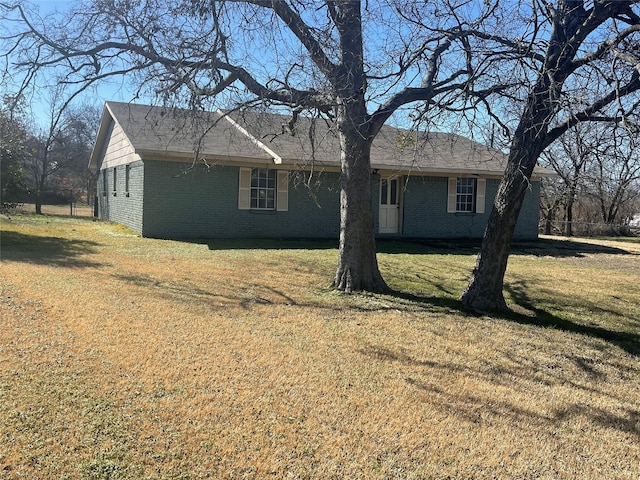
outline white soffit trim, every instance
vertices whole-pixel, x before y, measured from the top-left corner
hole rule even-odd
[[[217,113],[221,115],[224,118],[232,125],[249,138],[249,140],[269,154],[272,157],[275,164],[282,164],[283,160],[281,157],[268,147],[262,142],[251,134],[243,127],[229,116],[222,111],[218,109]]]

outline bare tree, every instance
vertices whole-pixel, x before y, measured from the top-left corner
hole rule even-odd
[[[541,179],[541,197],[540,201],[541,219],[543,226],[543,234],[550,235],[554,233],[554,226],[559,210],[564,205],[567,190],[564,182],[561,178],[548,177]]]
[[[4,209],[5,205],[14,204],[25,189],[24,164],[30,155],[26,145],[28,138],[24,113],[15,107],[15,101],[10,97],[5,97],[0,107],[0,207]]]
[[[512,131],[508,121],[493,112],[494,119],[508,131],[511,138],[507,168],[498,190],[474,270],[468,286],[461,299],[465,305],[479,311],[508,309],[502,292],[511,241],[522,203],[534,168],[542,152],[574,125],[583,121],[629,123],[631,113],[639,107],[637,93],[640,88],[640,60],[637,49],[640,27],[638,1],[574,0],[559,0],[555,2],[534,1],[530,4],[509,2],[511,23],[503,32],[476,32],[504,58],[502,73],[506,77],[511,72],[520,79],[519,88],[511,91],[511,98],[521,99],[524,103]]]
[[[592,150],[593,164],[587,173],[587,190],[598,204],[601,221],[607,224],[612,224],[623,221],[625,217],[634,214],[634,202],[640,194],[638,187],[640,180],[640,156],[638,149],[637,132],[631,133],[622,129],[613,129],[607,142]]]
[[[594,160],[594,151],[600,148],[602,141],[601,135],[595,135],[602,129],[590,128],[593,126],[583,123],[573,127],[554,144],[542,153],[542,163],[551,167],[559,176],[563,184],[562,203],[564,210],[564,220],[563,233],[567,236],[573,236],[574,207],[580,187],[585,187],[585,171],[589,164],[589,160]]]
[[[226,102],[226,107],[261,105],[286,107],[297,113],[307,110],[318,112],[335,124],[341,144],[341,215],[339,261],[332,285],[343,291],[367,290],[382,291],[387,288],[377,266],[371,193],[370,158],[371,143],[387,119],[402,106],[417,102],[431,106],[445,106],[453,111],[465,108],[466,98],[485,99],[498,87],[477,81],[490,69],[493,53],[486,49],[475,55],[472,44],[477,38],[469,34],[492,17],[496,2],[436,1],[391,0],[372,3],[349,0],[238,0],[232,1],[170,0],[102,0],[82,3],[63,19],[41,18],[22,3],[0,2],[4,18],[11,26],[5,40],[12,71],[21,72],[23,89],[45,70],[65,71],[65,83],[81,91],[110,76],[126,75],[142,95],[149,92],[165,100],[178,98],[194,107]]]
[[[71,103],[73,96],[66,96],[63,86],[50,90],[50,97],[47,102],[49,110],[46,123],[42,128],[33,124],[27,143],[31,154],[24,161],[24,168],[34,203],[36,214],[42,214],[43,195],[54,186],[52,182],[78,168],[80,163],[85,165],[81,168],[86,171],[88,159],[93,141],[94,125],[89,126],[90,119],[84,118],[89,107],[74,107]],[[65,187],[71,191],[74,187],[70,184]]]
[[[596,222],[610,224],[619,223],[635,212],[634,202],[638,196],[637,184],[640,179],[640,157],[638,157],[635,137],[636,133],[616,125],[598,124],[581,124],[571,128],[569,132],[543,153],[542,162],[555,170],[559,177],[560,192],[556,191],[560,196],[553,196],[554,184],[550,182],[545,186],[550,208],[554,199],[564,207],[563,233],[568,236],[575,234],[574,221],[581,225]],[[577,204],[583,210],[577,219],[574,213],[574,208]],[[590,205],[597,205],[597,215],[593,215]],[[580,232],[591,231],[581,228]]]
[[[73,193],[73,199],[77,201],[83,197],[87,204],[92,204],[96,194],[96,172],[89,169],[88,162],[99,124],[103,107],[87,103],[74,103],[67,110],[63,131],[63,140],[65,147],[65,166],[61,173],[67,186]]]

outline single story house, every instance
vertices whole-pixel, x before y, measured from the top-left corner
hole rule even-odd
[[[290,116],[254,111],[220,112],[200,112],[155,106],[106,102],[89,166],[98,172],[97,216],[124,225],[146,237],[173,238],[338,238],[340,225],[339,201],[340,149],[334,128],[324,120],[300,116],[293,125]],[[420,133],[384,126],[374,142],[371,155],[372,196],[377,236],[382,237],[425,238],[477,238],[482,236],[507,157],[500,152],[455,134]],[[544,171],[538,170],[530,185],[515,232],[517,239],[535,239],[538,233],[540,176]]]

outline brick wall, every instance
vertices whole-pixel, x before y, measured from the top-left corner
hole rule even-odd
[[[148,160],[145,164],[144,228],[143,235],[152,237],[175,238],[215,238],[264,237],[268,238],[303,237],[337,238],[339,231],[339,207],[338,174],[324,174],[321,185],[314,189],[316,202],[312,197],[308,188],[303,184],[302,172],[292,172],[289,179],[289,211],[258,211],[238,209],[238,168],[225,166],[199,167],[184,174],[184,164]]]
[[[142,161],[137,161],[127,165],[120,165],[99,171],[97,190],[98,198],[98,216],[103,219],[122,224],[137,232],[142,233],[142,214],[143,198],[144,166]],[[127,168],[129,172],[129,180],[127,183]],[[114,169],[115,173],[115,189],[114,186]]]
[[[289,211],[258,211],[238,209],[238,168],[226,166],[197,167],[185,174],[185,164],[159,161],[147,161],[130,163],[128,196],[125,190],[125,165],[117,166],[115,196],[113,190],[113,168],[102,170],[98,182],[99,217],[123,224],[145,236],[167,238],[237,238],[242,237],[289,238],[337,238],[339,234],[339,173],[325,173],[314,177],[310,187],[306,186],[309,172],[291,171],[289,177]],[[409,238],[482,238],[499,182],[496,178],[487,180],[485,213],[447,213],[447,177],[413,177],[403,178],[402,236]],[[539,182],[533,182],[525,199],[515,233],[517,239],[537,238],[539,209]],[[372,178],[372,198],[376,231],[378,223],[379,176],[375,174]],[[107,189],[104,196],[102,176],[107,173]],[[143,181],[146,187],[143,193]]]
[[[499,179],[487,179],[485,213],[447,213],[448,177],[425,177],[411,176],[405,186],[404,194],[403,223],[403,236],[413,238],[482,238],[499,184]],[[539,182],[532,182],[531,190],[527,193],[515,231],[515,239],[526,239],[537,238],[539,209]]]

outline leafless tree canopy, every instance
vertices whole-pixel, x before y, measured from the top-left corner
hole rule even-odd
[[[376,125],[380,125],[401,106],[417,102],[459,111],[470,107],[464,102],[472,98],[476,103],[520,84],[522,79],[506,76],[497,67],[507,44],[516,47],[512,40],[486,34],[503,27],[514,2],[486,2],[482,6],[466,1],[413,1],[395,0],[367,2],[363,11],[355,15],[344,5],[355,2],[281,1],[221,1],[217,2],[149,0],[139,2],[106,0],[80,3],[66,14],[41,16],[25,2],[0,4],[8,27],[4,37],[7,53],[4,74],[19,79],[18,89],[27,88],[39,74],[55,72],[55,80],[83,89],[113,76],[125,76],[140,96],[178,99],[182,104],[202,105],[212,101],[232,103],[263,102],[297,108],[315,108],[329,113],[337,106],[336,87],[344,76],[361,87]],[[353,72],[354,57],[362,64],[362,72]]]

